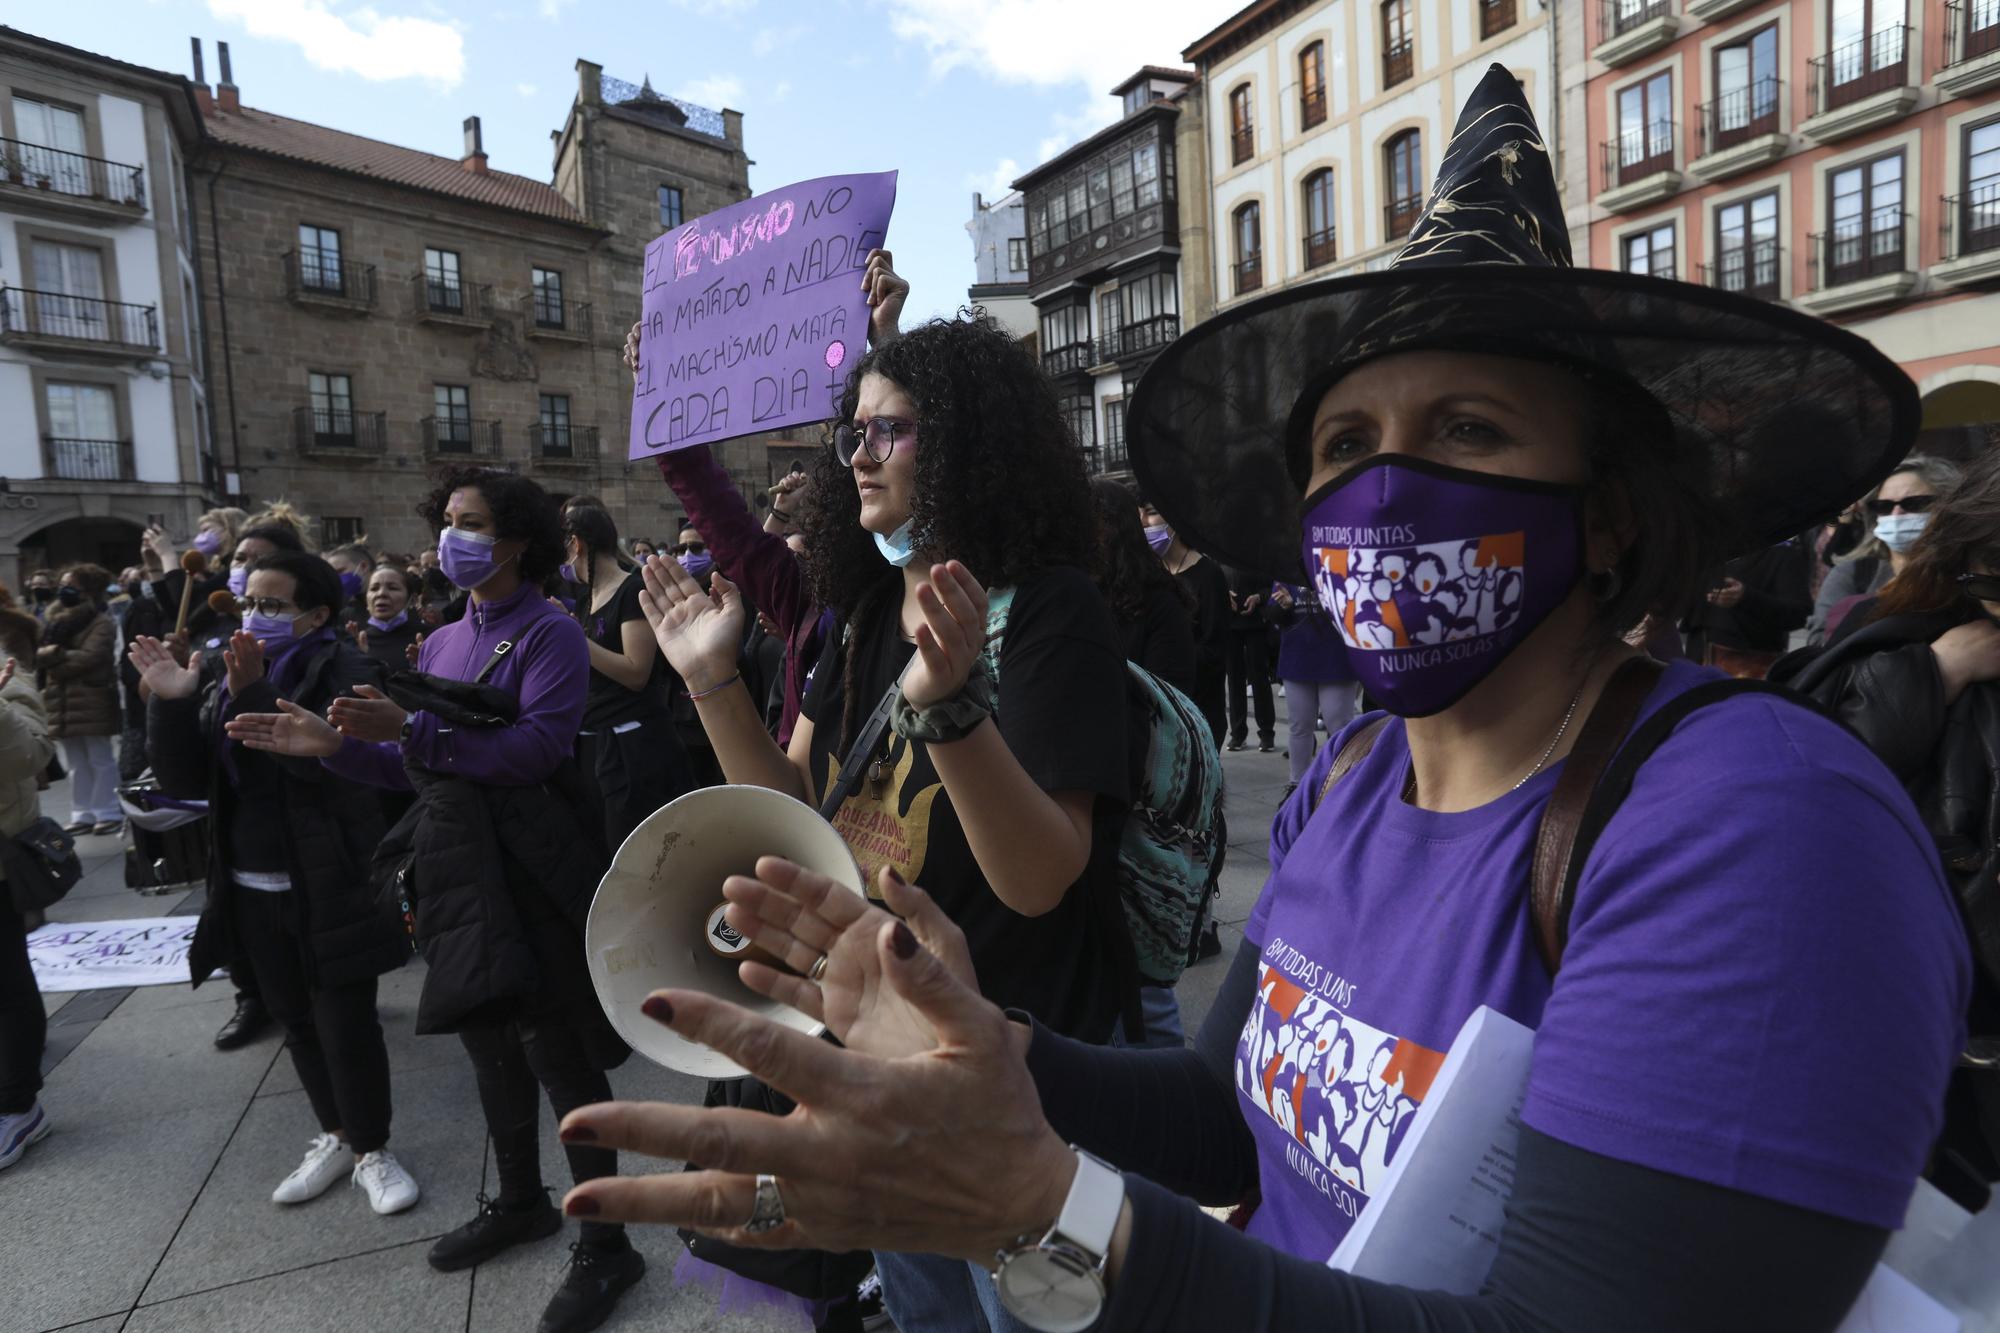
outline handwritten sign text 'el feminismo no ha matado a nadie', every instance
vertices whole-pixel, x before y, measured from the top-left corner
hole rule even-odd
[[[883,245],[895,199],[896,172],[819,178],[780,189],[702,216],[655,239],[645,253],[643,317],[631,423],[630,457],[636,458],[826,419],[836,414],[847,374],[867,345],[868,311],[860,283],[870,251]]]

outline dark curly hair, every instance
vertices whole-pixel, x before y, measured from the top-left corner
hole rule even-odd
[[[1135,492],[1121,481],[1100,477],[1090,482],[1090,494],[1096,522],[1097,543],[1096,582],[1121,625],[1143,619],[1149,588],[1156,584],[1165,586],[1190,613],[1196,608],[1193,594],[1168,572],[1147,541],[1138,516],[1139,502]]]
[[[564,558],[564,540],[558,505],[539,484],[512,472],[484,467],[459,467],[440,473],[436,486],[416,510],[435,530],[446,526],[445,512],[452,493],[467,488],[478,490],[492,511],[499,540],[519,540],[527,543],[518,561],[522,580],[540,586],[559,568]]]
[[[1042,570],[1062,566],[1095,567],[1095,539],[1082,456],[1061,411],[1052,385],[1031,353],[983,312],[962,311],[958,318],[930,320],[862,357],[848,375],[839,420],[853,420],[864,375],[879,374],[896,383],[916,406],[918,444],[911,530],[916,549],[963,562],[984,587],[1013,585]],[[860,504],[851,469],[839,463],[829,447],[817,458],[803,519],[806,569],[816,600],[849,620],[855,643],[902,587],[901,572],[885,564],[860,519]],[[852,649],[845,662],[847,712],[854,711]],[[843,720],[842,749],[852,732],[852,718]]]

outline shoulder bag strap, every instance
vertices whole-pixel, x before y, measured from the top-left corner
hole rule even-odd
[[[858,783],[888,725],[900,685],[900,678],[892,683],[862,726],[819,810],[820,815],[830,823],[841,806]]]
[[[1325,778],[1312,802],[1311,809],[1316,810],[1324,801],[1334,785],[1367,758],[1391,718],[1385,714],[1364,725],[1351,735],[1336,755]]]
[[[472,680],[472,684],[484,684],[502,661],[513,649],[515,645],[512,640],[504,640],[496,645],[491,656]]]
[[[1596,788],[1665,668],[1656,660],[1642,656],[1622,664],[1607,683],[1580,732],[1542,816],[1533,850],[1530,880],[1531,905],[1538,949],[1551,976],[1559,966],[1576,877],[1570,873],[1573,864],[1580,865],[1576,837]]]

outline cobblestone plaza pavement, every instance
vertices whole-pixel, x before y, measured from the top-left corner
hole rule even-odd
[[[433,1239],[471,1217],[476,1192],[494,1187],[469,1062],[454,1037],[415,1037],[412,1030],[423,965],[414,963],[382,980],[379,1003],[394,1077],[393,1149],[418,1180],[424,1196],[408,1213],[377,1218],[359,1190],[339,1184],[315,1201],[286,1209],[270,1203],[270,1192],[295,1164],[317,1129],[275,1026],[243,1050],[217,1051],[211,1038],[232,1010],[228,982],[46,995],[50,1021],[44,1101],[55,1131],[0,1176],[0,1333],[314,1333],[323,1329],[375,1333],[529,1333],[560,1274],[575,1227],[467,1272],[439,1274],[423,1258]],[[1283,754],[1227,753],[1231,846],[1220,913],[1225,954],[1189,970],[1178,988],[1189,1032],[1198,1029],[1264,879],[1268,828],[1288,775]],[[755,1318],[721,1315],[712,1297],[671,1281],[681,1242],[663,1227],[633,1232],[650,1268],[605,1329],[742,1333],[768,1326]],[[50,914],[54,921],[77,922],[185,914],[198,910],[201,894],[142,897],[125,888],[118,839],[84,838],[86,877]],[[620,1097],[699,1102],[701,1084],[635,1057],[611,1076]],[[544,1171],[558,1198],[569,1182],[550,1116],[543,1114]],[[61,785],[44,795],[45,812],[67,819],[68,789]],[[625,1169],[660,1169],[664,1164],[625,1157]]]

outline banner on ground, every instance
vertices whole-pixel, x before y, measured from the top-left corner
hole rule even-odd
[[[860,285],[870,251],[883,246],[896,195],[897,172],[823,177],[778,189],[695,219],[654,239],[645,254],[641,332],[631,418],[629,458],[635,459],[826,419],[836,414],[850,364],[867,349],[868,306]]]
[[[46,924],[27,937],[28,952],[39,991],[58,992],[188,983],[189,975],[187,957],[198,919],[193,915],[133,920]]]

